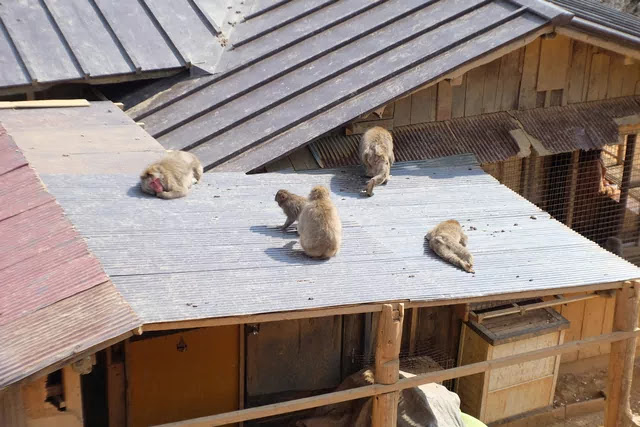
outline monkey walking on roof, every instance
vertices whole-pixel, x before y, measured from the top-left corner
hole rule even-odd
[[[281,189],[276,193],[275,200],[283,211],[287,217],[287,219],[281,229],[284,231],[298,219],[304,207],[307,202],[306,198],[295,194],[283,189]]]
[[[181,151],[170,151],[164,158],[148,166],[142,173],[140,177],[141,181],[140,185],[143,192],[165,199],[172,199],[186,196],[194,182],[199,182],[203,173],[203,168],[198,158],[192,153]]]
[[[461,268],[467,272],[474,273],[473,264],[473,258],[466,246],[468,238],[463,231],[458,221],[454,220],[447,220],[439,224],[427,233],[425,238],[429,243],[430,248],[439,256],[446,261]]]
[[[366,175],[371,178],[368,182],[366,188],[366,193],[369,197],[373,195],[373,188],[386,182],[390,177],[390,167],[395,161],[393,149],[393,141],[391,133],[382,127],[376,126],[366,131],[362,136],[359,147],[360,159],[366,170]]]

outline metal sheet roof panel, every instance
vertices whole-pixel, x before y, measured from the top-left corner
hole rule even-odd
[[[629,34],[640,37],[640,19],[628,13],[623,12],[603,3],[599,1],[587,0],[547,0],[558,5],[575,14],[576,16],[601,25]]]
[[[640,276],[640,269],[599,247],[561,224],[483,172],[470,155],[394,166],[390,182],[376,189],[375,197],[365,198],[361,194],[365,181],[359,168],[315,171],[302,174],[285,173],[250,175],[234,173],[207,174],[186,198],[167,201],[142,195],[137,188],[136,176],[113,176],[107,183],[99,176],[48,175],[43,178],[100,261],[121,293],[145,323],[242,315],[396,300],[446,301],[452,299],[561,288],[632,279]],[[338,256],[327,261],[312,260],[302,254],[295,232],[284,233],[276,228],[285,220],[272,195],[281,187],[302,195],[318,184],[329,187],[343,223],[343,245]],[[453,214],[469,233],[469,246],[476,260],[476,275],[467,274],[436,258],[424,244],[424,236],[429,228]]]
[[[74,295],[53,305],[29,314],[13,322],[0,327],[0,340],[3,344],[0,348],[0,388],[20,380],[54,364],[71,358],[88,349],[127,334],[140,325],[140,321],[116,290],[112,283],[107,282],[83,292]]]
[[[285,2],[237,25],[233,39],[241,43],[224,53],[216,77],[179,89],[174,97],[171,89],[138,108],[131,108],[131,114],[138,119],[144,118],[150,132],[166,147],[192,150],[210,167],[221,166],[220,170],[251,170],[275,159],[375,107],[394,100],[465,64],[509,43],[523,38],[560,17],[571,16],[563,10],[537,0],[473,2],[457,0],[386,2],[317,2],[318,8],[301,9],[302,0]],[[323,118],[329,113],[343,121],[335,124]],[[252,27],[258,20],[265,25]],[[295,9],[301,13],[286,13]]]

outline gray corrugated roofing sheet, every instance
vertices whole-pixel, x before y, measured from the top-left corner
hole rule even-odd
[[[543,146],[552,153],[570,152],[579,149],[586,150],[602,148],[605,144],[618,143],[618,128],[613,119],[640,113],[640,97],[624,97],[565,106],[518,111],[493,113],[438,122],[398,127],[392,130],[396,159],[403,161],[434,159],[455,154],[473,153],[481,164],[506,160],[518,154],[519,148],[509,132],[522,126],[530,135],[541,141]],[[324,168],[359,164],[357,149],[361,135],[329,135],[312,142],[309,147],[319,165]]]
[[[638,37],[640,37],[640,19],[633,15],[621,11],[595,0],[547,0],[572,12],[578,17],[604,26],[613,29]]]
[[[508,132],[519,128],[517,124],[507,112],[500,112],[479,116],[393,128],[394,152],[397,161],[408,161],[434,159],[458,154],[473,153],[481,163],[500,161],[518,155],[519,147]],[[361,135],[330,135],[312,142],[309,147],[319,165],[324,168],[328,168],[359,164],[358,147]]]
[[[550,23],[567,21],[572,15],[543,1],[535,0],[393,0],[385,1],[353,0],[347,1],[297,0],[285,3],[238,24],[231,39],[233,48],[225,52],[215,75],[186,83],[176,91],[168,90],[129,112],[135,119],[144,121],[147,130],[167,148],[189,150],[198,155],[206,166],[220,170],[249,171],[276,159],[366,112],[400,97],[477,58],[528,35]]]
[[[0,2],[0,88],[117,76],[124,78],[155,71],[185,68],[193,64],[213,68],[223,49],[217,37],[219,30],[206,10],[200,7],[198,1],[182,0],[39,0]]]
[[[618,126],[613,119],[640,114],[640,97],[626,97],[614,99],[577,104],[560,107],[554,107],[512,112],[527,132],[535,138],[541,141],[545,148],[552,153],[570,152],[577,149],[588,150],[601,148],[607,144],[618,143]]]
[[[115,285],[145,323],[254,314],[396,300],[439,301],[526,291],[562,288],[640,278],[638,268],[603,249],[557,221],[483,172],[472,156],[461,156],[395,166],[389,184],[379,187],[371,199],[359,194],[365,183],[361,169],[247,175],[236,173],[206,174],[188,197],[167,201],[141,195],[137,176],[44,176],[45,182],[103,265]],[[329,187],[343,223],[343,242],[340,255],[327,261],[310,260],[301,252],[295,232],[284,233],[278,229],[286,219],[272,198],[280,187],[304,195],[317,183]],[[435,257],[425,246],[423,238],[429,228],[450,217],[457,218],[469,233],[469,247],[476,259],[476,275],[463,272]]]
[[[62,209],[45,189],[35,171],[30,168],[21,152],[6,131],[0,126],[0,343],[0,388],[10,384],[93,346],[140,326],[140,321],[130,307],[126,305],[109,280],[96,257],[89,253],[86,243],[65,217]]]

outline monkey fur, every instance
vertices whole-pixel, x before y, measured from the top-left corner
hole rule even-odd
[[[148,166],[143,172],[140,177],[141,181],[141,188],[143,192],[165,199],[172,199],[186,196],[194,182],[199,182],[203,173],[203,168],[197,157],[192,153],[181,151],[171,151],[162,159]]]
[[[309,256],[315,258],[321,258],[325,259],[334,256],[338,253],[341,243],[342,225],[336,208],[331,200],[329,191],[326,187],[320,186],[316,186],[312,190],[304,207],[298,219],[298,233],[300,237],[300,243],[305,253]]]
[[[281,228],[285,230],[297,220],[301,213],[304,206],[307,202],[306,198],[292,193],[286,190],[282,189],[276,193],[275,200],[288,218]]]
[[[366,188],[366,193],[369,197],[373,195],[373,188],[386,182],[390,176],[390,167],[395,161],[393,150],[393,141],[391,133],[382,127],[376,126],[366,131],[361,138],[359,149],[360,157],[361,161],[365,168],[367,176],[372,178],[368,181]]]
[[[447,220],[439,224],[427,233],[425,237],[428,240],[430,248],[439,256],[446,261],[461,268],[467,272],[474,273],[473,264],[473,257],[466,247],[468,239],[457,220]]]

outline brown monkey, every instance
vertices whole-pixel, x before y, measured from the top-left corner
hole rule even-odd
[[[297,220],[304,206],[307,202],[306,198],[292,193],[286,190],[282,189],[276,193],[275,200],[282,209],[287,217],[286,223],[282,226],[282,230],[285,230]]]
[[[461,268],[470,273],[474,273],[473,266],[473,258],[466,246],[468,239],[457,220],[447,220],[439,224],[427,233],[425,237],[428,240],[430,248],[439,256],[448,262]]]
[[[308,200],[301,213],[298,220],[298,233],[300,236],[300,243],[305,253],[310,257],[327,258],[334,256],[338,253],[341,243],[342,226],[337,210],[330,198],[328,189],[322,186],[316,186],[311,190]]]
[[[393,141],[391,133],[382,127],[376,126],[366,131],[361,138],[359,149],[360,159],[366,170],[366,175],[371,178],[368,182],[366,188],[366,193],[369,197],[373,195],[373,188],[386,182],[390,176],[390,167],[395,161],[393,150]]]
[[[141,188],[144,192],[161,198],[168,199],[183,197],[187,195],[194,181],[199,182],[203,173],[203,168],[197,157],[192,153],[181,151],[171,151],[162,159],[148,166],[140,176],[141,182]]]

